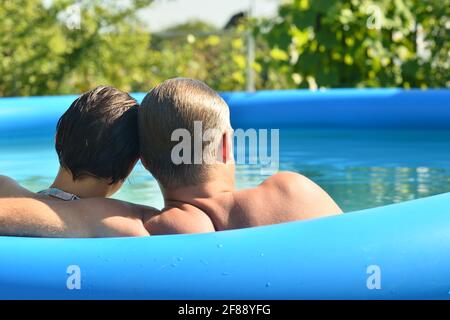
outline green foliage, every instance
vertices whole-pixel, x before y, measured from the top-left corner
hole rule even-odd
[[[41,0],[7,0],[2,2],[0,13],[0,72],[0,96],[56,94],[86,91],[97,85],[107,83],[125,90],[149,89],[147,70],[152,63],[151,56],[146,52],[150,39],[135,17],[137,10],[150,4],[152,0],[132,0],[126,8],[103,1],[81,2],[81,23],[79,29],[69,29],[60,14],[76,1],[70,0],[53,0],[47,8]]]
[[[160,63],[153,66],[153,75],[162,80],[173,77],[189,77],[203,80],[214,88],[222,90],[243,90],[245,86],[245,70],[246,64],[244,31],[242,26],[236,29],[224,32],[204,23],[195,22],[193,23],[183,24],[167,30],[162,34],[163,38],[153,37],[152,48],[158,54]]]
[[[413,87],[419,87],[429,86],[434,87],[445,86],[450,87],[450,75],[449,71],[450,67],[450,1],[446,0],[426,0],[424,1],[415,1],[415,10],[417,22],[421,27],[418,31],[422,32],[426,45],[425,58],[416,55],[415,58],[408,62],[403,70],[403,78]]]
[[[443,86],[448,85],[448,66],[449,62],[448,31],[445,25],[448,21],[449,0],[424,1],[406,0],[345,0],[341,1],[309,0],[292,0],[284,3],[279,9],[279,19],[274,23],[267,21],[263,22],[258,30],[271,48],[271,58],[261,61],[264,68],[271,72],[281,71],[291,86],[306,87],[375,87],[398,86],[410,87]],[[418,25],[426,36],[426,44],[431,53],[431,57],[419,53],[416,41]]]
[[[3,0],[0,9],[0,96],[39,95],[83,92],[101,84],[109,84],[128,91],[145,91],[165,79],[180,76],[201,79],[217,90],[244,90],[246,79],[246,33],[252,29],[256,40],[256,61],[252,66],[256,74],[256,89],[277,89],[299,87],[381,87],[392,86],[415,87],[450,87],[449,71],[450,34],[449,30],[450,0],[286,0],[280,6],[275,19],[243,19],[237,27],[225,31],[201,22],[193,22],[173,27],[161,33],[151,35],[138,18],[138,10],[151,4],[152,0],[127,0],[124,7],[124,1],[96,0],[91,1],[53,0],[44,5],[42,0]],[[81,23],[79,29],[69,29],[61,15],[74,2],[81,3]]]

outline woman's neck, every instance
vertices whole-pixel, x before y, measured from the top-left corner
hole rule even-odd
[[[81,198],[107,197],[111,195],[111,185],[107,181],[103,180],[93,177],[89,177],[89,176],[74,180],[72,175],[70,171],[64,168],[60,168],[57,176],[50,188],[56,188],[61,190],[65,192],[73,194]]]

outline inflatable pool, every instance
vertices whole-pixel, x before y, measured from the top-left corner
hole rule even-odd
[[[0,299],[320,299],[450,299],[450,193],[416,200],[322,219],[207,234],[118,239],[47,239],[0,237]],[[427,130],[450,129],[450,90],[407,91],[387,89],[383,90],[331,90],[323,92],[291,91],[223,94],[231,108],[234,127],[260,127],[275,128],[303,126],[315,127],[416,128]],[[0,134],[11,134],[52,132],[56,120],[74,96],[46,98],[43,106],[41,98],[20,98],[0,99]]]

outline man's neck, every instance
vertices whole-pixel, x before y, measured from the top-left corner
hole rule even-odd
[[[111,189],[110,185],[105,181],[92,177],[84,177],[80,179],[74,180],[72,174],[67,170],[63,168],[60,168],[59,172],[50,188],[56,188],[61,190],[65,192],[73,194],[81,198],[108,197]]]
[[[206,200],[214,197],[220,194],[235,192],[235,186],[234,167],[223,166],[215,169],[211,173],[210,178],[206,182],[195,185],[191,185],[172,188],[161,186],[166,208],[177,207],[183,204],[190,204],[198,208],[199,200]]]

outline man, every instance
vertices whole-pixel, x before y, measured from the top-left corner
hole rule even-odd
[[[149,92],[141,104],[138,115],[141,147],[141,161],[158,181],[165,200],[165,207],[160,214],[150,218],[146,223],[147,229],[151,234],[163,234],[205,232],[251,227],[326,216],[342,213],[341,209],[326,192],[313,182],[300,174],[289,172],[283,172],[273,175],[255,188],[243,190],[235,190],[235,165],[233,160],[232,137],[229,109],[226,103],[216,92],[200,81],[179,78],[166,81]],[[197,135],[200,139],[209,133],[209,139],[200,141],[202,155],[196,154],[195,146],[198,141],[189,144],[191,149],[182,151],[182,158],[190,160],[180,164],[175,151],[180,142],[173,138],[180,137],[175,132],[189,133],[190,137]],[[201,122],[203,132],[199,134],[195,132],[195,122]]]
[[[106,198],[117,192],[131,172],[139,157],[139,143],[137,125],[138,103],[127,94],[112,87],[100,86],[82,95],[75,100],[57,124],[56,141],[56,150],[59,158],[60,166],[58,174],[50,188],[35,194],[24,188],[8,177],[0,177],[0,235],[52,236],[135,236],[148,235],[143,223],[144,216],[158,213],[156,209],[131,204]]]

